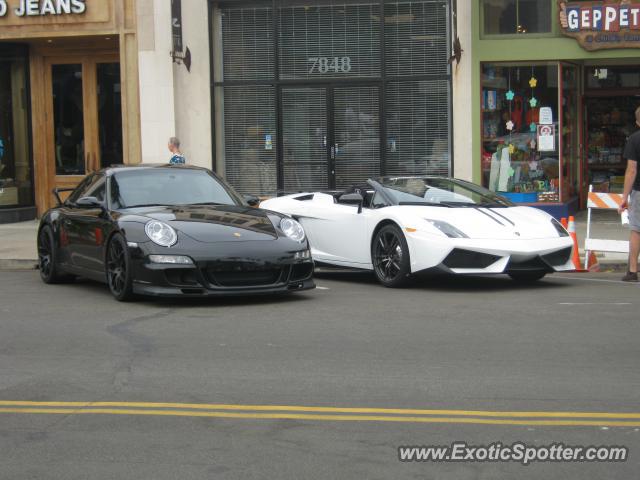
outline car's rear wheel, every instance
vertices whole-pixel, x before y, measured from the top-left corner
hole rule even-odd
[[[115,234],[112,238],[107,249],[106,268],[107,281],[112,295],[119,301],[127,301],[133,299],[133,286],[131,260],[127,245],[124,237],[120,234]]]
[[[374,272],[379,282],[386,287],[399,287],[407,283],[410,272],[410,262],[408,245],[402,232],[396,225],[390,224],[384,226],[377,231],[372,243],[371,253]]]
[[[46,224],[40,231],[38,235],[38,265],[41,278],[45,283],[52,284],[63,283],[73,281],[74,276],[62,274],[57,263],[57,253],[52,228]]]
[[[523,271],[519,272],[515,271],[507,274],[515,281],[521,283],[532,283],[537,281],[545,277],[547,273],[546,271]]]

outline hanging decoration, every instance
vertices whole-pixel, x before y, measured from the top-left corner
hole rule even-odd
[[[529,84],[531,88],[531,97],[529,101],[529,104],[531,108],[529,121],[531,122],[529,126],[531,134],[537,132],[537,127],[536,123],[539,119],[537,106],[538,104],[538,100],[535,96],[535,89],[537,86],[538,81],[534,73],[534,68],[532,65],[531,70],[531,77],[529,81]]]
[[[513,98],[514,100],[515,95],[511,87],[511,67],[508,67],[508,90],[506,96],[509,102],[509,119],[506,123],[506,127],[509,133],[509,142],[508,149],[510,156],[515,152],[515,148],[511,142],[512,138],[512,131],[514,127],[512,108]]]

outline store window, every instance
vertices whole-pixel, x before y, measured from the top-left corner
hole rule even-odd
[[[0,208],[33,206],[32,168],[29,137],[28,72],[26,50],[23,55],[14,50],[5,50],[0,47]]]
[[[603,89],[618,89],[623,88],[636,89],[640,89],[640,66],[636,65],[614,66],[593,66],[585,67],[585,88],[598,90]]]
[[[212,32],[216,158],[216,166],[240,192],[269,196],[276,193],[345,188],[383,174],[451,174],[451,68],[448,62],[450,51],[450,0],[298,0],[254,1],[212,1]]]
[[[568,173],[562,171],[563,166],[569,168],[569,158],[566,164],[560,161],[559,131],[562,127],[559,109],[559,65],[555,63],[529,65],[527,64],[482,64],[482,182],[484,186],[517,202],[536,203],[559,203],[569,192],[562,192],[561,184]]]
[[[482,0],[483,32],[486,35],[523,34],[546,33],[551,32],[552,9],[551,4],[553,0]]]

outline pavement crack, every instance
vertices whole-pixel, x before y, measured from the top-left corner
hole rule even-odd
[[[123,341],[128,345],[129,351],[122,358],[115,367],[111,384],[119,391],[128,384],[132,375],[134,363],[142,357],[148,356],[153,350],[153,342],[152,338],[134,330],[142,323],[151,320],[157,320],[165,318],[169,316],[173,313],[173,309],[168,309],[163,311],[137,316],[107,327],[106,329],[109,334]]]

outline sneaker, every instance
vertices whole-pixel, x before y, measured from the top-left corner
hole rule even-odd
[[[638,273],[636,272],[627,272],[627,273],[622,279],[622,281],[627,282],[638,282]]]

